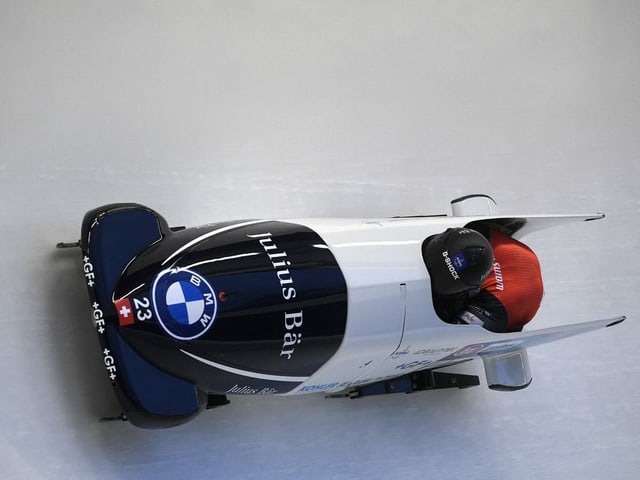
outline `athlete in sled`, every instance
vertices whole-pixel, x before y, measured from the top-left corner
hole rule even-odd
[[[494,227],[484,225],[479,227],[483,233],[467,228],[453,228],[427,239],[422,247],[423,255],[431,280],[433,303],[439,317],[447,322],[479,325],[493,332],[521,331],[524,325],[532,319],[540,306],[543,294],[543,287],[540,266],[535,253],[527,246]]]
[[[353,397],[374,394],[479,385],[477,376],[448,374],[435,370],[476,358],[482,358],[489,389],[510,390],[525,388],[531,381],[526,348],[619,323],[624,317],[537,330],[519,331],[538,308],[543,289],[536,258],[518,239],[529,232],[572,221],[596,220],[603,215],[523,216],[495,215],[491,198],[477,194],[452,201],[453,215],[364,219],[248,220],[216,223],[192,228],[170,228],[164,218],[149,208],[134,204],[115,204],[98,208],[85,214],[80,242],[84,274],[106,369],[127,419],[142,427],[164,427],[186,422],[204,409],[224,405],[231,394],[271,394],[290,395],[314,392]],[[523,257],[532,282],[522,283],[517,269],[511,271],[508,262],[518,266]],[[531,298],[514,306],[513,284]],[[511,263],[507,258],[515,247],[520,260]]]

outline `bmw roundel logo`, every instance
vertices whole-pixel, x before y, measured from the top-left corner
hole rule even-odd
[[[212,288],[205,278],[194,272],[186,269],[171,269],[161,272],[155,279],[152,290],[152,297],[156,316],[160,324],[167,334],[179,340],[192,340],[205,334],[214,323],[217,309],[216,295]]]

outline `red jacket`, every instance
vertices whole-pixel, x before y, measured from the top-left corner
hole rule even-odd
[[[466,310],[482,320],[489,330],[502,332],[509,331],[518,331],[533,318],[539,308],[543,295],[543,284],[539,261],[533,251],[522,243],[496,230],[489,230],[489,237],[494,253],[493,267],[487,279],[482,283],[480,293],[470,300]]]

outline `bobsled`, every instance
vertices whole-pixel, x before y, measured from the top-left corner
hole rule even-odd
[[[464,388],[481,384],[477,375],[446,373],[441,369],[477,358],[482,359],[488,388],[499,390],[519,390],[532,383],[527,348],[617,324],[625,319],[621,317],[520,332],[494,333],[479,326],[450,324],[440,319],[434,307],[431,281],[421,249],[426,239],[451,227],[493,227],[519,240],[529,233],[557,225],[602,219],[605,215],[498,215],[494,201],[486,195],[472,195],[452,200],[452,214],[364,219],[253,219],[212,223],[190,228],[170,226],[160,214],[143,205],[126,203],[106,205],[88,212],[83,219],[80,241],[59,247],[78,246],[82,249],[82,273],[89,292],[92,319],[98,334],[105,370],[122,408],[121,418],[143,428],[169,427],[186,422],[205,409],[224,406],[232,395],[292,395],[323,392],[327,397],[350,397],[445,388]]]

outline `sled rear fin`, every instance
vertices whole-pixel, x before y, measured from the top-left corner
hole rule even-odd
[[[528,348],[596,330],[616,325],[625,320],[625,315],[612,318],[565,325],[543,329],[510,333],[493,333],[485,331],[483,337],[479,338],[477,343],[465,346],[452,354],[445,360],[460,360],[478,356],[482,357],[498,355],[502,355],[520,350],[524,348]]]
[[[531,374],[528,361],[527,352],[528,348],[596,330],[613,326],[623,322],[626,317],[622,316],[613,318],[566,325],[539,330],[511,333],[498,334],[487,332],[485,336],[476,343],[468,345],[458,350],[443,360],[457,361],[480,357],[483,361],[488,386],[492,389],[512,391],[527,387],[531,382]]]
[[[466,227],[476,229],[482,226],[486,226],[499,229],[517,239],[519,239],[530,233],[565,224],[575,222],[599,220],[606,216],[601,213],[593,214],[576,214],[554,215],[538,215],[516,216],[498,216],[475,220],[467,224]]]
[[[622,322],[627,318],[624,316],[612,318],[559,326],[539,330],[535,330],[508,334],[500,334],[510,339],[500,342],[496,342],[492,345],[496,347],[502,343],[517,342],[518,348],[528,348],[542,344],[551,342],[599,329],[613,326]],[[484,357],[486,349],[478,354]],[[501,350],[502,354],[506,350]]]

